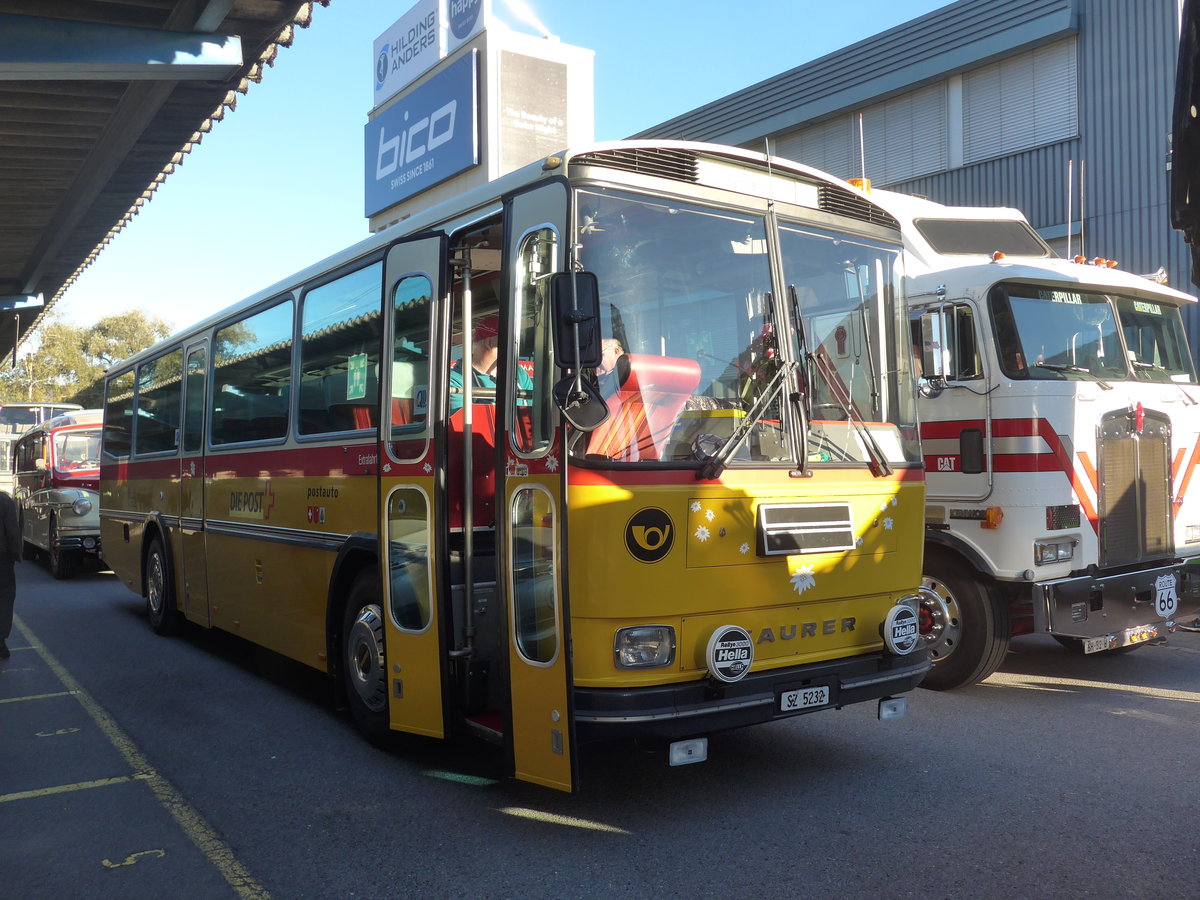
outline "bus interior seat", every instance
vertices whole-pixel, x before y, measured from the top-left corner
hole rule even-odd
[[[626,461],[659,460],[673,430],[679,413],[698,385],[701,377],[700,364],[693,359],[637,354],[625,354],[617,359],[618,388],[608,400],[611,417],[593,432],[588,447],[588,454]]]

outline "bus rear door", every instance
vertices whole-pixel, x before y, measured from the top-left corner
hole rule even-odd
[[[384,370],[381,374],[383,409],[379,466],[381,495],[380,550],[383,585],[386,654],[389,672],[389,713],[391,728],[434,737],[447,736],[447,607],[438,602],[435,541],[442,541],[447,530],[443,505],[435,501],[438,470],[430,408],[430,378],[438,368],[429,364],[433,347],[434,315],[444,294],[448,239],[442,234],[420,236],[392,245],[386,258],[384,304],[390,326]]]

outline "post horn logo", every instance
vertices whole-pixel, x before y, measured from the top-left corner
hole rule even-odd
[[[645,563],[654,563],[665,557],[672,548],[674,536],[672,521],[666,512],[659,508],[649,507],[640,510],[633,515],[628,522],[625,531],[625,542],[628,550],[635,559]]]

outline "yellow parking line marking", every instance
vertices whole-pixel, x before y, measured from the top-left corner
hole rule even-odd
[[[520,807],[503,807],[496,810],[503,814],[551,824],[618,834],[632,834],[627,830],[619,827],[596,821]]]
[[[240,897],[267,900],[271,896],[236,858],[232,850],[202,817],[167,780],[155,772],[144,755],[111,717],[70,674],[45,647],[18,616],[14,615],[14,621],[46,664],[77,699],[135,773],[147,773],[142,776],[160,803],[173,817],[185,833],[222,875]]]
[[[1018,688],[1037,689],[1054,689],[1064,692],[1071,688],[1085,688],[1100,691],[1122,692],[1159,699],[1172,700],[1189,703],[1200,703],[1200,692],[1127,684],[1103,682],[1083,679],[1037,675],[1014,674],[995,672],[983,684],[1001,685]]]
[[[57,697],[74,695],[74,691],[63,691],[61,692],[50,693],[21,697],[0,699],[0,704],[18,702],[23,702],[46,699]]]
[[[136,780],[143,780],[151,778],[153,774],[139,774],[132,776],[120,776],[70,784],[60,785],[28,791],[0,795],[0,803],[28,799],[126,783]]]

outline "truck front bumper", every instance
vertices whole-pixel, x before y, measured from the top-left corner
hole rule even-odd
[[[1115,575],[1072,577],[1033,585],[1033,606],[1035,631],[1052,635],[1085,639],[1117,635],[1116,647],[1124,643],[1120,637],[1131,630],[1154,627],[1164,631],[1179,619],[1190,620],[1200,614],[1200,571],[1181,563],[1172,564]]]

